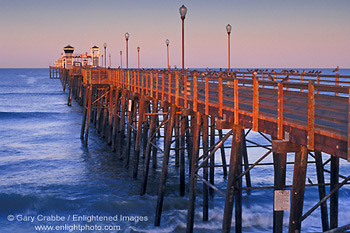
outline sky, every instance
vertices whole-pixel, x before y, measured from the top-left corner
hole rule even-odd
[[[159,68],[166,67],[166,39],[170,39],[170,66],[181,67],[181,23],[179,7],[184,4],[188,9],[185,21],[185,66],[191,68],[226,68],[228,64],[227,57],[227,35],[225,27],[228,23],[232,25],[231,42],[231,68],[333,68],[337,66],[341,68],[350,68],[350,0],[344,0],[251,0],[247,1],[237,0],[143,0],[54,0],[0,0],[0,68],[46,68],[61,55],[63,47],[69,44],[75,47],[75,53],[89,52],[91,47],[96,45],[102,48],[103,43],[107,43],[107,53],[112,55],[112,67],[118,67],[120,63],[120,50],[125,54],[125,32],[130,33],[129,46],[129,67],[137,67],[137,47],[140,46],[140,62],[142,68]],[[123,67],[125,64],[125,57],[123,57]]]

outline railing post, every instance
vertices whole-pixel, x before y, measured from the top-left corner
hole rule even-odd
[[[153,94],[153,72],[150,72],[150,82],[149,87],[150,85],[150,89],[151,95],[150,93],[151,97],[155,96]]]
[[[308,137],[307,135],[308,141],[308,149],[310,150],[314,150],[314,126],[315,110],[315,106],[314,91],[315,93],[314,85],[313,81],[309,81],[308,90]]]
[[[138,72],[134,71],[133,72],[134,76],[133,74],[134,80],[134,92],[138,92],[138,78],[137,80],[138,76],[137,78],[137,73]]]
[[[127,88],[129,92],[131,89],[131,81],[130,72],[131,71],[127,70],[127,86],[129,88]]]
[[[257,132],[258,130],[258,126],[259,108],[259,86],[258,79],[257,79],[254,74],[253,81],[253,110],[252,125],[252,129]]]
[[[238,79],[235,78],[234,81],[234,124],[237,125],[239,124],[239,100]]]
[[[219,115],[222,119],[223,115],[223,84],[221,74],[218,78],[218,103],[219,111]]]
[[[338,86],[339,86],[339,75],[340,74],[336,73],[335,80],[335,85]],[[338,96],[338,92],[335,92],[335,96]]]
[[[171,83],[172,85],[171,80],[171,73],[169,73],[168,76],[168,102],[171,103],[171,90],[172,86]]]
[[[159,76],[157,72],[156,75],[156,99],[159,99]]]
[[[175,73],[176,85],[176,90],[175,103],[176,107],[179,107],[179,88],[180,90],[179,85],[179,76],[177,72]]]
[[[139,83],[138,81],[139,87],[139,94],[140,92],[143,96],[144,92],[143,90],[144,86],[144,81],[142,77],[143,77],[143,76],[142,72],[140,76],[140,72],[138,69],[138,77]]]
[[[198,79],[197,78],[197,74],[194,74],[193,77],[193,109],[196,113],[198,110],[198,99],[197,84]]]
[[[148,85],[147,72],[145,71],[143,71],[141,75],[142,85],[142,94],[146,94],[147,96],[148,92]]]
[[[300,78],[300,82],[303,83],[304,81],[303,80],[304,76],[301,76]],[[303,89],[300,89],[300,92],[303,92]]]
[[[188,106],[188,101],[187,90],[188,92],[187,74],[183,76],[184,82],[183,80],[184,86],[184,91],[183,89],[184,93],[184,108],[187,108]]]
[[[131,84],[132,82],[132,91],[135,92],[137,91],[137,87],[136,72],[134,71],[132,71],[132,76],[131,74],[132,80]]]
[[[208,115],[209,115],[209,81],[207,75],[205,78],[205,114]]]
[[[162,100],[163,101],[164,101],[165,95],[165,76],[163,72],[162,75],[162,98],[161,96]]]
[[[284,135],[283,137],[283,83],[281,82],[279,83],[278,84],[278,114],[277,121],[278,119],[277,130],[277,139],[283,139]]]

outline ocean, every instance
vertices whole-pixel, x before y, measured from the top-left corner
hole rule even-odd
[[[189,189],[187,188],[185,198],[179,195],[179,169],[175,167],[174,156],[171,156],[160,228],[154,226],[156,202],[161,169],[162,153],[158,153],[159,163],[158,169],[150,169],[149,179],[146,196],[139,196],[141,185],[141,172],[137,180],[132,178],[132,168],[126,169],[107,144],[91,126],[88,147],[84,147],[80,137],[83,108],[73,100],[71,107],[67,106],[68,93],[63,93],[60,81],[56,79],[49,79],[49,69],[0,69],[0,228],[0,233],[67,232],[185,232]],[[243,232],[272,232],[273,189],[254,190],[249,193],[243,191]],[[202,222],[202,183],[198,180],[194,232],[221,232],[224,202],[224,198],[217,193],[209,199],[209,222]],[[346,210],[350,203],[350,187],[346,186],[339,190],[339,226],[350,224],[350,212]],[[253,185],[273,185],[273,166],[259,166],[251,172]],[[307,232],[322,232],[320,213],[318,209],[302,223],[302,231]],[[318,202],[318,192],[316,187],[307,187],[305,192],[304,213]],[[223,175],[222,169],[216,168],[215,184],[224,191],[227,181]],[[248,151],[250,162],[253,162],[265,153],[264,149],[251,147]],[[307,178],[317,183],[316,170],[314,164],[308,164]],[[349,176],[350,167],[348,162],[340,160],[340,173]],[[256,133],[250,133],[247,138],[267,145],[267,140]],[[287,165],[287,185],[292,183],[293,166]],[[289,211],[285,211],[284,220],[284,231],[288,230]],[[269,156],[262,162],[269,162],[273,159]],[[293,161],[293,154],[288,155],[288,161]],[[222,163],[218,152],[217,163]],[[186,185],[188,186],[188,174],[186,174]],[[324,161],[330,156],[324,154]],[[329,175],[326,174],[326,181],[329,182]],[[324,69],[323,73],[332,72]],[[226,154],[229,159],[229,149]],[[164,144],[158,140],[159,145]],[[226,145],[230,145],[229,139]]]

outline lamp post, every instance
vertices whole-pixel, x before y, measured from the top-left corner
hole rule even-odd
[[[126,45],[126,61],[127,77],[127,88],[130,92],[131,89],[130,82],[131,81],[130,78],[128,67],[128,47],[129,33],[127,32],[125,33]]]
[[[109,53],[109,68],[111,68],[111,53]]]
[[[107,59],[106,53],[107,43],[105,43],[103,44],[104,48],[104,54],[105,60],[104,61],[105,69],[107,66],[107,61],[106,63]]]
[[[170,69],[169,60],[169,39],[165,39],[167,40],[164,42],[166,42],[167,50],[167,65],[168,69]]]
[[[126,67],[128,70],[128,47],[129,33],[127,32],[125,33],[126,45]]]
[[[228,36],[228,72],[230,72],[230,36],[231,30],[232,28],[230,24],[227,24],[226,29]]]
[[[187,8],[183,5],[182,5],[179,10],[181,16],[182,24],[182,72],[184,76],[184,22],[185,16],[187,12]]]
[[[138,57],[138,69],[140,69],[140,47],[137,47]]]
[[[120,51],[120,67],[122,70],[122,51]]]

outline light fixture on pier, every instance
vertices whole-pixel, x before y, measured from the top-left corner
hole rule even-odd
[[[226,29],[228,36],[228,72],[230,72],[230,36],[232,28],[230,24],[227,24]]]
[[[128,32],[125,33],[126,45],[126,67],[128,70],[128,44],[129,36],[130,36]]]
[[[106,53],[107,43],[105,43],[103,44],[104,48],[104,55],[105,59],[104,61],[105,69],[106,67],[107,61],[106,63],[107,58]]]
[[[167,40],[164,42],[166,42],[167,50],[167,65],[168,69],[170,69],[169,60],[169,39],[165,39]]]
[[[140,69],[140,52],[139,54],[140,50],[140,47],[137,47],[138,57],[138,69]]]
[[[122,51],[120,51],[120,67],[122,70]]]
[[[184,76],[184,20],[187,12],[187,8],[183,5],[179,8],[180,16],[181,14],[182,26],[182,72]]]

